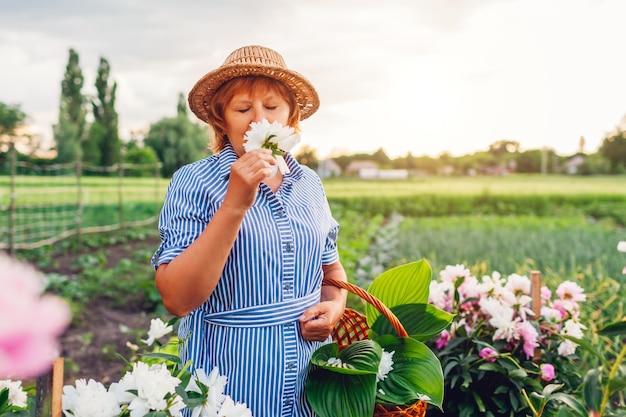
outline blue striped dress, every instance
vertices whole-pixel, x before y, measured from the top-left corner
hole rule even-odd
[[[191,359],[196,367],[205,369],[208,375],[215,365],[229,379],[225,391],[233,400],[246,403],[254,417],[314,416],[304,393],[304,381],[311,354],[321,343],[302,340],[297,319],[305,309],[319,302],[323,275],[322,265],[338,261],[336,241],[339,226],[333,218],[319,177],[306,166],[300,166],[290,154],[285,158],[290,170],[275,194],[262,182],[253,206],[248,210],[217,286],[207,301],[181,320],[179,335],[185,341],[180,351],[183,363]],[[227,189],[230,166],[238,156],[228,145],[220,153],[179,169],[172,178],[160,217],[159,228],[162,241],[153,258],[154,267],[171,261],[197,238],[222,203]]]

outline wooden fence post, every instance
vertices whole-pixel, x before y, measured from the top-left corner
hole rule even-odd
[[[62,417],[62,395],[64,376],[64,362],[63,358],[57,358],[53,363],[52,369],[47,373],[37,378],[36,383],[36,404],[35,417]]]
[[[12,139],[9,144],[10,166],[10,187],[9,191],[10,195],[9,211],[8,215],[9,223],[8,225],[9,233],[8,254],[12,256],[15,251],[15,234],[16,226],[15,222],[16,202],[16,184],[15,186],[16,178],[16,169],[17,161],[15,144]]]
[[[531,290],[532,306],[532,310],[534,314],[534,318],[536,321],[540,317],[541,305],[541,272],[537,271],[531,271]],[[540,351],[537,347],[534,351],[534,359],[536,360],[540,359]]]

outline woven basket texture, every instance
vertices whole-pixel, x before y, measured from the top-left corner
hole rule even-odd
[[[359,340],[365,340],[368,336],[369,327],[365,316],[358,312],[352,309],[346,308],[344,314],[337,324],[331,334],[333,339],[338,345],[340,350]],[[381,302],[372,295],[364,290],[352,284],[345,282],[325,279],[325,284],[332,285],[345,289],[352,293],[357,295],[372,305],[382,314],[388,319],[400,337],[408,337],[408,335],[395,315]],[[421,400],[410,406],[401,407],[399,406],[384,406],[376,403],[373,417],[423,417],[426,415],[427,403]]]

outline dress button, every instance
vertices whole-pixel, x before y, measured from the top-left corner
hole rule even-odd
[[[276,213],[278,217],[283,217],[285,215],[285,211],[281,209],[279,209]]]
[[[285,283],[284,286],[284,290],[287,291],[291,291],[292,287],[292,284],[290,283]]]
[[[295,361],[292,361],[287,363],[287,368],[289,369],[293,369],[297,366],[296,365]]]
[[[294,250],[294,246],[291,244],[287,244],[284,246],[284,250],[288,252],[292,252]]]

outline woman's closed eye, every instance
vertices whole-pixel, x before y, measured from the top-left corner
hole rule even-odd
[[[237,109],[236,111],[243,114],[251,110],[251,107],[249,107],[245,108]],[[264,106],[265,109],[271,111],[277,110],[279,106]]]

